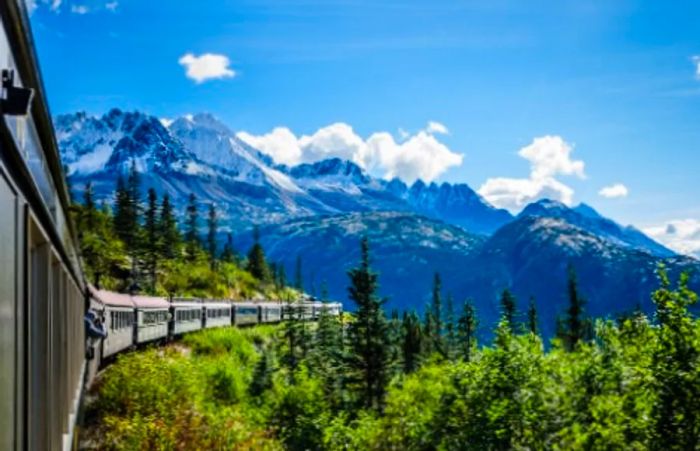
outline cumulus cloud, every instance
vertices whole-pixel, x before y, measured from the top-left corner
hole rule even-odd
[[[116,1],[111,2],[105,3],[105,8],[110,11],[115,13],[118,6],[118,2]]]
[[[186,76],[199,84],[212,79],[233,78],[237,73],[230,68],[230,61],[227,56],[218,54],[207,53],[197,56],[191,53],[187,53],[178,60],[179,64],[186,68]]]
[[[502,177],[490,178],[477,190],[481,195],[495,206],[508,209],[512,211],[517,211],[529,203],[540,199],[547,198],[558,200],[568,205],[573,203],[574,190],[558,180],[555,176],[564,175],[576,176],[581,179],[585,178],[585,165],[583,161],[572,159],[573,146],[566,142],[559,136],[546,136],[535,138],[531,144],[519,150],[518,155],[530,162],[530,178],[508,178]]]
[[[676,220],[669,221],[661,225],[649,227],[643,230],[646,234],[673,250],[679,253],[694,256],[700,258],[700,220],[690,219]]]
[[[288,128],[278,127],[266,134],[256,136],[246,132],[239,132],[237,136],[254,147],[271,156],[276,162],[291,165],[312,162],[335,157],[354,162],[364,169],[389,179],[395,177],[411,183],[419,178],[429,183],[451,167],[460,165],[463,160],[463,155],[451,151],[447,146],[436,139],[435,133],[439,133],[433,126],[433,131],[429,131],[430,125],[425,129],[413,135],[408,134],[398,143],[389,132],[377,132],[364,139],[356,133],[351,126],[345,123],[335,123],[319,129],[312,134],[298,137]]]
[[[617,183],[612,185],[604,187],[600,190],[598,194],[603,197],[608,198],[620,198],[628,196],[628,189],[625,185],[620,183]]]
[[[89,11],[88,7],[84,5],[71,5],[71,12],[75,14],[83,15],[88,13]]]
[[[449,132],[446,126],[439,122],[433,121],[429,121],[427,127],[425,131],[428,133],[441,134],[449,134]]]

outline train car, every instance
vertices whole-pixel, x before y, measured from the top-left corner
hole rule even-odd
[[[71,444],[84,375],[86,343],[83,322],[86,306],[84,272],[78,257],[76,231],[70,219],[70,200],[35,51],[25,0],[2,0],[0,4],[0,174],[0,324],[0,450],[65,449]]]
[[[260,308],[258,304],[247,302],[245,303],[232,303],[233,311],[232,325],[233,324],[237,326],[244,325],[257,324],[260,320]]]
[[[95,298],[104,305],[104,322],[107,332],[107,337],[102,340],[101,356],[105,358],[110,356],[130,347],[134,344],[135,305],[130,295],[100,290],[91,291],[91,296]]]
[[[260,303],[258,305],[260,309],[260,322],[265,323],[276,323],[282,321],[282,305],[277,303]]]
[[[165,298],[135,295],[131,297],[136,311],[136,322],[135,343],[140,344],[148,342],[167,338],[170,318],[170,304]]]
[[[204,321],[203,328],[212,328],[226,326],[230,326],[232,323],[232,310],[230,302],[213,300],[204,303]]]
[[[204,317],[204,303],[191,300],[173,300],[170,305],[171,318],[171,325],[170,334],[174,336],[193,331],[202,329]]]

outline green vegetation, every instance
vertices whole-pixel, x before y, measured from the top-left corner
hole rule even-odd
[[[234,249],[232,233],[228,233],[225,245],[220,250],[217,241],[218,214],[214,204],[207,204],[206,233],[200,238],[200,207],[194,194],[190,195],[184,213],[183,234],[178,229],[176,216],[168,194],[164,194],[160,203],[155,189],[148,189],[145,204],[141,198],[139,174],[133,166],[126,180],[120,176],[117,180],[113,212],[105,203],[98,209],[93,199],[93,189],[90,183],[85,187],[82,204],[76,202],[71,208],[76,223],[88,280],[96,286],[117,291],[136,289],[151,294],[173,296],[248,299],[258,295],[264,299],[283,300],[298,297],[293,289],[289,288],[283,266],[267,262],[263,248],[257,240],[245,259],[239,257]]]
[[[569,277],[569,306],[560,324],[560,335],[546,347],[537,332],[537,314],[532,305],[526,315],[517,314],[512,294],[504,292],[502,317],[491,345],[476,347],[477,312],[469,301],[463,304],[455,321],[448,301],[442,314],[439,277],[435,277],[433,302],[423,325],[414,311],[386,318],[381,297],[377,297],[378,275],[370,267],[369,246],[364,240],[360,264],[350,272],[349,296],[356,303],[356,315],[339,318],[323,313],[315,324],[303,323],[297,314],[282,326],[206,331],[187,336],[182,344],[123,356],[103,375],[91,413],[95,423],[87,435],[99,449],[333,449],[356,450],[609,449],[696,449],[700,439],[700,324],[687,309],[697,302],[697,295],[688,289],[688,276],[682,276],[674,289],[663,268],[659,268],[660,288],[651,295],[657,311],[651,320],[639,311],[622,319],[592,321],[587,317],[572,268]]]

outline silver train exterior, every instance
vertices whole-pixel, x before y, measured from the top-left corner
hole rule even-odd
[[[2,80],[0,107],[0,450],[46,449],[70,448],[81,396],[86,364],[83,320],[86,304],[83,270],[77,252],[77,235],[69,216],[69,196],[34,47],[25,0],[2,0],[0,4],[0,73]]]
[[[170,301],[163,297],[135,296],[98,290],[89,285],[88,290],[91,308],[97,312],[104,320],[108,334],[107,338],[93,343],[98,367],[102,364],[101,359],[106,359],[118,353],[144,343],[166,341],[190,332],[211,328],[237,326],[248,326],[267,323],[278,323],[295,315],[300,320],[316,320],[324,309],[331,315],[342,315],[342,303],[325,303],[308,300],[292,304],[273,302],[235,302],[217,299],[176,298]]]

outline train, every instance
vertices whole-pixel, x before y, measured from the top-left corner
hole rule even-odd
[[[90,304],[90,310],[96,313],[104,325],[107,335],[104,339],[96,340],[92,345],[95,351],[91,365],[93,373],[118,353],[144,344],[171,340],[188,333],[204,329],[235,326],[248,326],[260,324],[273,324],[294,317],[304,321],[315,321],[324,309],[329,315],[336,316],[342,314],[342,304],[334,302],[321,302],[313,298],[309,297],[294,303],[266,302],[235,302],[224,299],[167,298],[163,297],[123,294],[97,289],[89,284],[87,288]]]

